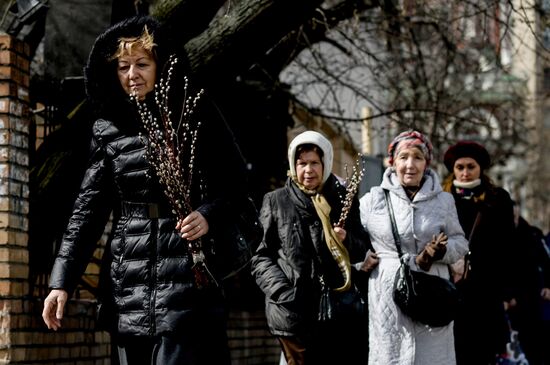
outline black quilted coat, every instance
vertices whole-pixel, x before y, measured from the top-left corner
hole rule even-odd
[[[133,34],[132,29],[143,29],[143,24],[117,29],[98,39],[91,54],[86,71],[87,92],[100,117],[94,124],[88,166],[51,275],[50,287],[65,289],[70,293],[74,290],[101,235],[112,211],[115,219],[104,259],[106,280],[102,280],[103,305],[111,310],[108,318],[117,333],[131,335],[155,335],[166,332],[177,331],[185,326],[186,319],[200,311],[208,316],[223,313],[221,289],[198,290],[195,285],[186,241],[175,231],[176,219],[169,207],[155,174],[145,156],[147,147],[139,136],[141,123],[134,108],[122,91],[112,61],[106,61],[105,54],[112,54],[119,36]],[[212,253],[223,238],[216,230],[223,218],[230,214],[232,203],[244,195],[244,162],[232,135],[214,105],[205,96],[201,102],[197,117],[202,121],[198,136],[195,169],[195,183],[192,192],[193,207],[204,215],[210,226],[209,235],[202,237],[208,252]],[[148,29],[154,33],[156,24],[151,22]]]
[[[260,220],[264,229],[264,238],[252,260],[252,270],[257,284],[265,294],[267,320],[270,331],[276,336],[307,336],[314,327],[313,323],[317,320],[320,292],[318,277],[320,269],[330,287],[334,288],[343,284],[342,276],[326,245],[321,221],[316,212],[310,197],[301,191],[289,178],[285,186],[265,195],[260,213]],[[347,233],[344,243],[348,249],[352,263],[363,262],[367,250],[370,246],[370,241],[360,222],[358,204],[355,200],[345,225]],[[322,192],[332,209],[330,214],[332,223],[337,222],[342,208],[341,200],[345,195],[345,189],[338,181],[334,175],[330,175],[323,187]],[[352,267],[352,278],[365,273],[357,271]]]

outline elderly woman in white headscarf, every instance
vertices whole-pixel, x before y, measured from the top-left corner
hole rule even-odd
[[[267,320],[271,333],[277,337],[288,364],[357,364],[366,362],[366,314],[361,307],[362,299],[356,290],[355,281],[368,270],[367,265],[361,265],[370,246],[367,236],[361,225],[359,218],[358,201],[354,200],[344,227],[334,226],[339,219],[347,190],[332,173],[333,150],[329,141],[318,132],[307,131],[295,137],[288,148],[289,176],[285,186],[265,195],[259,217],[264,227],[264,237],[252,260],[252,271],[258,285],[265,294]],[[322,290],[330,291],[330,297],[340,297],[341,303],[334,303],[331,311],[324,307],[320,310],[320,301]],[[350,303],[352,308],[340,312],[342,302]]]
[[[388,364],[411,365],[443,364],[448,365],[456,364],[453,333],[453,322],[443,327],[430,327],[412,320],[397,307],[393,299],[393,287],[395,275],[399,265],[399,259],[384,191],[388,191],[388,198],[392,206],[402,251],[413,270],[422,271],[449,279],[449,265],[459,260],[468,251],[467,242],[459,222],[453,198],[450,194],[442,191],[438,175],[429,167],[432,156],[432,146],[427,137],[416,131],[407,131],[398,135],[389,145],[388,152],[391,167],[386,168],[381,185],[373,188],[360,199],[360,211],[362,224],[368,232],[380,263],[369,276],[369,365]]]

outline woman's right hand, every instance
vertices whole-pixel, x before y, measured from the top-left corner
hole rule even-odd
[[[209,229],[209,224],[205,217],[198,211],[193,211],[187,216],[183,219],[178,221],[176,226],[176,230],[180,232],[181,237],[189,241],[193,241],[208,233]]]
[[[446,246],[448,241],[448,237],[445,233],[441,232],[438,236],[433,236],[431,241],[427,243],[423,250],[417,255],[416,259],[416,263],[421,269],[425,271],[429,271],[433,262],[440,260],[444,257],[447,249]]]
[[[63,315],[64,308],[68,299],[68,294],[65,290],[59,289],[53,289],[49,294],[44,301],[44,308],[42,314],[43,319],[48,328],[48,329],[52,329],[55,331],[61,327],[61,322]]]

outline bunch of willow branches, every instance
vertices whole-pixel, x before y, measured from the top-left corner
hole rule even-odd
[[[202,89],[196,94],[189,95],[189,82],[187,77],[184,78],[184,96],[181,114],[176,124],[172,120],[172,115],[169,105],[169,98],[170,84],[174,67],[178,60],[173,54],[169,60],[168,69],[165,76],[155,86],[155,103],[158,109],[158,113],[152,113],[146,102],[140,102],[137,98],[133,98],[137,104],[140,118],[145,128],[145,136],[140,133],[140,137],[147,147],[146,157],[152,166],[162,186],[174,213],[180,222],[192,211],[191,198],[191,188],[193,180],[197,135],[202,122],[194,120],[194,112],[204,92]],[[217,285],[216,281],[208,268],[200,239],[193,241],[189,241],[188,246],[193,262],[193,269],[197,286],[201,288],[213,283]]]
[[[340,216],[336,226],[343,227],[344,225],[352,205],[353,201],[365,172],[364,162],[361,154],[358,154],[354,165],[353,165],[351,177],[349,174],[347,164],[345,168],[347,177],[345,179],[346,195],[342,203],[342,208]]]

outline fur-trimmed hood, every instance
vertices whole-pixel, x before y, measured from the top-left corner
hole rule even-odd
[[[163,31],[160,23],[152,17],[146,16],[136,16],[122,21],[110,27],[97,37],[89,55],[88,61],[84,69],[85,84],[87,97],[92,106],[97,118],[106,118],[118,122],[123,121],[128,115],[128,111],[134,108],[121,86],[116,73],[117,61],[111,59],[118,47],[119,39],[123,37],[137,37],[142,34],[145,26],[153,36],[156,45],[154,49],[157,60],[157,80],[159,80],[169,56],[173,51],[170,39]]]

